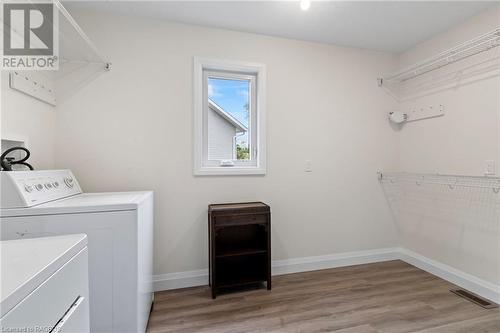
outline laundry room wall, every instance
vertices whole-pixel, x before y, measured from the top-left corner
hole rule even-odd
[[[484,176],[486,160],[493,160],[496,164],[496,176],[500,175],[500,122],[500,52],[499,47],[415,79],[412,87],[405,87],[408,97],[417,92],[418,98],[407,98],[400,106],[400,111],[411,112],[412,108],[443,104],[445,108],[445,116],[408,123],[399,132],[399,142],[400,170],[410,172]],[[498,208],[500,196],[489,189],[434,186],[420,187],[412,186],[403,207],[399,207],[398,228],[403,246],[427,257],[488,281],[500,285],[500,214]],[[401,69],[461,43],[500,27],[500,6],[497,6],[417,46],[401,55]]]
[[[155,273],[159,274],[207,269],[207,204],[214,203],[263,200],[272,208],[273,259],[286,259],[392,247],[397,245],[392,219],[376,174],[379,170],[395,169],[397,162],[397,134],[391,130],[386,115],[396,102],[377,88],[376,78],[379,74],[396,69],[397,59],[389,54],[187,25],[151,19],[122,16],[67,7],[99,48],[113,63],[113,69],[76,92],[57,106],[57,167],[72,169],[86,191],[155,190]],[[257,62],[267,65],[268,173],[264,176],[193,177],[193,56]],[[305,173],[305,160],[312,160],[313,173]]]
[[[499,50],[496,48],[483,54],[468,59],[457,64],[448,66],[442,70],[424,75],[416,80],[422,84],[430,80],[437,81],[444,77],[449,77],[446,82],[426,91],[408,88],[409,93],[418,92],[423,98],[409,98],[402,104],[401,111],[411,112],[412,107],[423,107],[440,104],[444,105],[446,114],[444,117],[407,124],[401,132],[400,161],[402,169],[406,171],[476,175],[484,175],[484,160],[495,160],[498,167],[499,149],[498,124],[497,120],[499,108],[499,85],[498,70],[488,70],[492,67],[498,67]],[[454,46],[500,27],[500,7],[496,6],[456,27],[421,44],[402,54],[400,60],[400,68],[404,68]],[[479,66],[483,61],[486,66]]]
[[[24,141],[31,152],[31,156],[29,162],[37,169],[53,169],[55,166],[55,158],[54,153],[55,145],[54,141],[56,112],[54,107],[22,93],[14,90],[9,87],[9,73],[6,71],[1,71],[1,138],[18,141]]]

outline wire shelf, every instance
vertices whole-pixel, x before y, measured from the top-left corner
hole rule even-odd
[[[95,45],[64,6],[60,0],[52,0],[53,4],[57,7],[60,15],[59,18],[59,34],[60,64],[63,65],[69,63],[94,64],[101,64],[106,71],[111,69],[111,63],[103,56]]]
[[[451,175],[429,174],[410,173],[402,172],[389,172],[385,173],[379,172],[378,177],[381,182],[398,183],[412,183],[418,186],[425,184],[442,185],[446,186],[450,189],[454,189],[457,187],[465,187],[490,189],[497,195],[500,191],[500,177],[494,177],[469,176],[461,175]]]
[[[491,49],[500,45],[500,27],[494,30],[465,42],[416,64],[398,72],[378,78],[379,86],[381,86],[385,83],[400,83],[414,78],[421,75],[440,68],[452,63],[465,59],[472,56]]]

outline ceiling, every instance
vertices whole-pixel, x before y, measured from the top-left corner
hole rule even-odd
[[[317,42],[382,51],[399,53],[408,49],[438,33],[442,32],[498,3],[496,2],[470,1],[384,1],[312,1],[309,11],[301,11],[298,1],[71,1],[63,1],[70,12],[76,8],[86,8],[122,14],[156,18],[204,26]]]

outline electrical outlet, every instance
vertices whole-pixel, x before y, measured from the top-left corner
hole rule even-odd
[[[305,163],[305,172],[312,172],[312,161],[310,160],[306,160]]]
[[[495,170],[495,161],[493,160],[485,160],[484,163],[484,174],[487,175],[495,175],[496,171]]]

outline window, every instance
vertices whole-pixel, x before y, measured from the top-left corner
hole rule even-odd
[[[265,70],[264,65],[232,62],[195,58],[194,63],[194,118],[195,122],[194,173],[198,175],[214,175],[265,174],[266,169],[264,94]]]

